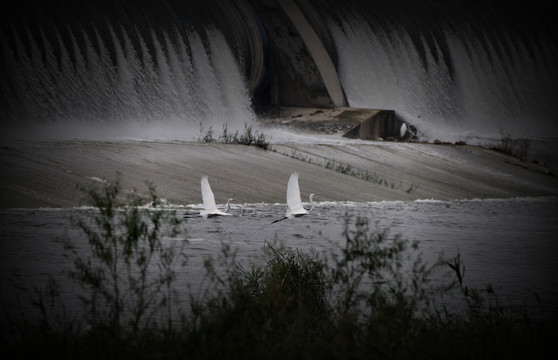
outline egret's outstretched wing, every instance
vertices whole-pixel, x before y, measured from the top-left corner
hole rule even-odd
[[[303,216],[309,213],[303,206],[301,199],[299,185],[298,180],[299,176],[299,172],[293,172],[290,177],[288,182],[287,189],[287,205],[286,216],[280,219],[273,221],[272,224],[290,218],[294,218],[298,217]],[[315,194],[310,194],[310,201],[312,204],[313,209],[313,199],[312,199]]]
[[[204,208],[206,212],[210,212],[218,210],[217,209],[214,196],[208,181],[208,177],[207,176],[203,176],[201,180],[201,189]]]
[[[304,210],[301,199],[298,180],[299,174],[298,172],[292,173],[288,182],[287,191],[287,203],[290,213],[296,213],[302,210]]]

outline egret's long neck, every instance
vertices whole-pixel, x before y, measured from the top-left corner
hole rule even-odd
[[[225,212],[228,213],[230,210],[230,203],[231,199],[228,199],[227,203],[226,204],[226,208]]]
[[[313,200],[314,194],[310,194],[309,199],[310,205],[311,203],[311,208],[307,211],[309,212],[313,210],[315,205],[314,201]]]

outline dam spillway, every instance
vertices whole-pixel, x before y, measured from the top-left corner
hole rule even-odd
[[[273,0],[181,1],[121,1],[77,2],[58,0],[49,3],[27,0],[2,11],[0,72],[1,112],[3,134],[13,128],[24,134],[35,128],[42,135],[45,125],[65,124],[66,131],[77,137],[117,124],[123,137],[173,137],[189,139],[202,123],[207,127],[227,123],[238,127],[257,118],[258,111],[269,106],[333,107],[339,101],[333,101],[308,43],[278,2]],[[419,6],[403,1],[384,4],[355,0],[340,3],[333,1],[296,0],[288,2],[295,5],[311,27],[335,70],[348,104],[353,107],[394,110],[398,117],[422,130],[425,140],[454,141],[469,136],[496,138],[503,132],[524,136],[556,138],[556,106],[558,75],[554,65],[557,56],[556,33],[543,8],[531,7],[525,11],[510,5],[505,14],[494,6],[433,1]],[[167,132],[155,133],[166,126]]]

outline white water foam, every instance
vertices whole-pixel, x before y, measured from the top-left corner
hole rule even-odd
[[[500,140],[503,135],[534,139],[558,139],[558,110],[555,99],[558,95],[558,71],[548,60],[556,57],[557,49],[551,42],[540,48],[535,47],[532,54],[520,41],[480,39],[472,31],[457,35],[447,31],[446,38],[453,69],[449,70],[444,61],[434,59],[430,51],[426,51],[424,62],[406,29],[395,26],[384,31],[373,31],[364,19],[356,14],[339,25],[334,23],[330,25],[339,56],[338,72],[350,105],[354,107],[386,109],[394,109],[399,116],[419,129],[421,139],[429,141],[436,139],[453,142],[463,140],[471,144],[485,144]],[[504,47],[513,49],[509,53],[504,52]],[[431,50],[441,54],[440,48]],[[489,46],[481,46],[484,40]]]
[[[45,56],[30,33],[26,37],[14,30],[17,48],[11,49],[8,41],[2,42],[4,69],[1,93],[11,95],[0,108],[2,120],[2,139],[78,139],[101,140],[129,139],[144,140],[190,140],[201,131],[200,124],[206,129],[212,127],[217,130],[226,123],[231,131],[242,130],[245,123],[252,124],[255,119],[245,79],[222,33],[214,28],[206,29],[207,38],[205,44],[198,33],[190,31],[187,39],[182,38],[178,30],[172,35],[162,29],[158,37],[152,29],[152,39],[143,39],[138,32],[140,48],[135,50],[130,41],[130,36],[122,26],[110,26],[110,39],[114,47],[114,62],[111,58],[106,41],[98,35],[93,39],[83,29],[79,36],[85,43],[83,52],[76,40],[78,34],[71,33],[72,44],[68,47],[58,36],[57,47],[61,49],[58,56],[45,36]],[[31,44],[31,53],[26,53],[22,38]],[[153,57],[146,43],[153,45]]]

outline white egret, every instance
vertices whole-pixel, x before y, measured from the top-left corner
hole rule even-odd
[[[232,198],[229,198],[226,204],[226,210],[224,211],[219,210],[216,205],[214,195],[209,184],[208,177],[204,175],[201,179],[201,188],[204,210],[200,210],[200,215],[205,218],[209,218],[217,216],[232,216],[228,212],[230,209],[230,203],[236,201]]]
[[[311,205],[311,208],[307,210],[304,208],[301,199],[300,192],[298,180],[299,176],[299,172],[293,172],[290,177],[288,182],[287,189],[287,205],[286,216],[273,222],[274,223],[290,218],[300,217],[305,215],[312,211],[315,205],[313,201],[314,196],[319,195],[313,193],[309,195],[309,201]]]

